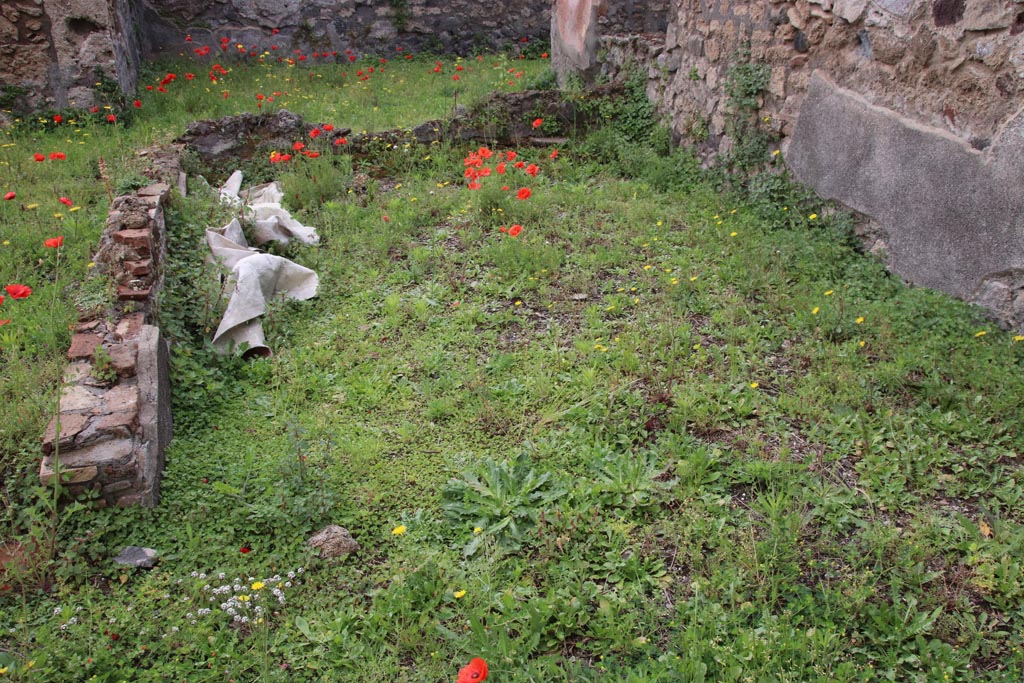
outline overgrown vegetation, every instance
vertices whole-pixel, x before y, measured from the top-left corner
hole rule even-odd
[[[782,191],[765,179],[749,183],[752,200],[725,193],[653,124],[615,111],[607,129],[558,148],[467,149],[441,145],[388,149],[369,155],[293,159],[276,167],[294,212],[322,235],[322,244],[288,252],[322,278],[319,299],[279,310],[267,326],[274,357],[249,363],[210,356],[205,343],[215,318],[219,282],[200,257],[202,229],[226,219],[198,178],[168,216],[173,236],[162,325],[175,344],[175,439],[168,454],[161,504],[155,510],[66,507],[45,586],[11,568],[0,591],[0,668],[16,680],[233,680],[237,681],[450,680],[468,656],[487,659],[491,680],[670,681],[1006,681],[1024,676],[1024,558],[1020,477],[1023,340],[1000,332],[971,308],[928,290],[904,287],[847,240],[842,218],[825,207],[777,203]],[[270,80],[288,78],[289,104],[312,120],[359,128],[436,116],[399,107],[447,102],[452,73],[414,59],[358,86],[334,69],[236,66],[228,80],[233,95],[279,90]],[[40,205],[73,182],[91,200],[89,225],[71,243],[71,277],[82,279],[105,199],[87,165],[34,166],[32,148],[49,149],[65,136],[24,125],[0,153],[26,185],[17,191]],[[82,126],[119,175],[136,168],[131,146],[177,134],[188,117],[226,114],[222,94],[186,90],[180,98],[144,100],[132,130]],[[35,241],[55,224],[9,202],[0,206],[5,224],[19,226],[0,268],[47,291]],[[4,348],[5,388],[17,402],[56,380],[18,375],[10,348],[58,363],[67,316],[51,326],[39,306],[48,355],[26,340]],[[46,524],[45,490],[26,492],[8,483],[5,500],[8,535]],[[331,522],[348,528],[362,549],[333,563],[312,557],[304,539]],[[127,543],[157,548],[162,560],[153,571],[126,570],[109,561]],[[509,68],[546,69],[516,60],[493,71],[487,56],[472,77],[506,84]],[[46,409],[23,432],[18,462],[27,469]],[[390,90],[425,93],[422,99],[383,99]],[[490,168],[470,191],[465,169]],[[18,307],[17,335],[35,334]]]

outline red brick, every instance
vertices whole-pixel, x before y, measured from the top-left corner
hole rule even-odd
[[[113,237],[116,242],[135,249],[141,256],[147,256],[151,253],[152,245],[152,231],[148,228],[138,228],[118,231],[113,233]]]
[[[139,301],[148,299],[151,293],[151,288],[134,289],[124,285],[118,285],[118,300],[134,300]]]
[[[138,277],[149,275],[151,271],[152,261],[151,257],[146,259],[135,261],[126,261],[122,264],[133,276]]]
[[[69,360],[75,360],[91,358],[96,347],[102,343],[103,339],[103,335],[95,334],[77,333],[72,336],[71,344],[67,354]]]

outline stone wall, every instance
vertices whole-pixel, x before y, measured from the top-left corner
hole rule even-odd
[[[58,417],[51,421],[44,435],[40,481],[49,486],[57,476],[72,495],[95,489],[100,505],[156,505],[165,449],[171,438],[170,386],[167,345],[153,321],[154,294],[159,287],[164,240],[163,206],[171,194],[167,184],[158,183],[113,200],[96,260],[98,267],[116,282],[119,306],[108,315],[78,322],[70,345]]]
[[[137,20],[133,0],[5,0],[0,9],[0,86],[0,94],[9,94],[5,105],[27,110],[44,107],[59,108],[68,106],[87,107],[95,103],[94,87],[98,74],[115,82],[127,93],[135,89],[139,56],[138,32],[134,30]]]
[[[759,101],[761,121],[777,135],[782,154],[797,178],[821,194],[865,215],[893,269],[912,282],[944,290],[987,307],[1018,328],[1024,325],[1024,207],[1019,190],[1024,184],[1020,152],[1024,143],[1024,0],[673,0],[668,30],[660,36],[604,36],[601,41],[604,73],[619,76],[626,64],[638,64],[648,75],[648,91],[681,139],[690,141],[708,161],[733,147],[726,130],[730,107],[725,92],[731,64],[747,59],[770,69],[767,87]]]

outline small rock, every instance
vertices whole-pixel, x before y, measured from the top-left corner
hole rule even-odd
[[[359,550],[359,545],[346,528],[335,525],[329,525],[308,539],[307,544],[312,547],[320,550],[319,558],[326,559],[344,556]]]
[[[142,568],[152,568],[156,563],[159,557],[158,552],[153,549],[136,546],[128,546],[122,550],[120,554],[114,558],[114,563],[126,566]]]

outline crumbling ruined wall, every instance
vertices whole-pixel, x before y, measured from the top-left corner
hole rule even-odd
[[[133,0],[5,0],[0,9],[0,95],[5,95],[3,107],[27,110],[40,108],[87,107],[95,103],[95,84],[98,77],[116,82],[124,92],[135,90],[139,55],[138,32],[134,30],[137,20]]]
[[[648,91],[681,139],[693,145],[709,161],[732,148],[727,125],[730,114],[726,89],[731,66],[741,60],[766,66],[770,78],[759,100],[761,121],[777,135],[782,155],[796,178],[828,198],[863,213],[881,239],[874,247],[888,258],[891,269],[914,283],[937,288],[985,306],[1017,328],[1024,326],[1024,195],[1024,108],[1024,0],[673,0],[668,29],[662,36],[602,36],[603,73],[616,77],[629,65],[639,65],[648,77]]]

